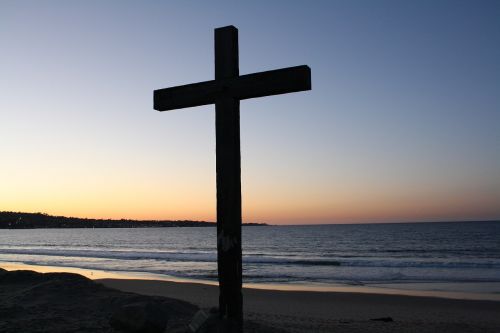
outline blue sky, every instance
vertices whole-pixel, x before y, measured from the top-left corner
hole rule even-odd
[[[0,91],[0,153],[3,161],[0,170],[0,210],[41,211],[56,214],[101,217],[215,219],[215,146],[213,105],[161,113],[152,110],[152,90],[213,79],[213,28],[232,24],[239,29],[241,74],[305,64],[311,66],[313,91],[242,101],[241,108],[243,210],[245,220],[281,223],[330,223],[500,218],[500,3],[493,1],[212,1],[0,1]]]

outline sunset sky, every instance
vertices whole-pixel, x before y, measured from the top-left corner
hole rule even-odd
[[[153,110],[153,89],[210,80],[214,77],[213,28],[234,24],[239,30],[241,74],[306,64],[312,69],[312,91],[241,101],[242,192],[244,221],[286,224],[500,219],[500,1],[100,1],[0,1],[0,211],[45,212],[49,214],[107,218],[215,220],[215,134],[214,105],[159,113]]]

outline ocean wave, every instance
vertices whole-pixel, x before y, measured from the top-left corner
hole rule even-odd
[[[170,261],[217,262],[217,254],[204,252],[147,252],[125,251],[107,251],[85,250],[76,250],[28,249],[10,249],[0,249],[0,254],[23,255],[48,256],[69,257],[95,258],[106,259],[133,260],[149,260]],[[246,263],[257,264],[276,264],[309,266],[339,266],[340,262],[333,260],[319,259],[298,259],[278,257],[244,256],[242,260]]]
[[[243,255],[243,261],[245,264],[256,265],[281,265],[304,266],[316,266],[333,267],[337,266],[348,267],[362,267],[409,268],[413,267],[418,268],[472,268],[495,269],[500,268],[500,260],[494,259],[458,260],[425,260],[374,258],[367,259],[355,258],[350,260],[346,258],[337,259],[335,258],[314,258],[275,256],[249,255]],[[0,255],[35,256],[43,256],[73,258],[90,258],[116,260],[129,260],[133,261],[144,260],[150,260],[170,262],[216,262],[217,258],[217,254],[213,252],[188,251],[183,252],[165,251],[160,252],[148,251],[112,251],[57,249],[28,249],[0,248]]]
[[[480,270],[476,271],[464,270],[460,271],[440,270],[434,270],[431,274],[425,270],[402,269],[394,270],[389,269],[375,270],[368,268],[354,269],[347,267],[341,267],[333,272],[329,270],[308,270],[306,275],[301,267],[295,266],[295,270],[288,267],[272,266],[273,271],[266,271],[264,267],[256,268],[243,265],[243,277],[245,282],[260,283],[338,283],[352,285],[361,285],[367,283],[399,283],[440,282],[500,282],[500,275],[491,270]],[[149,274],[159,275],[167,277],[186,278],[198,280],[217,280],[217,271],[215,263],[203,266],[189,263],[185,267],[171,266],[167,263],[159,262],[153,265],[143,262],[113,262],[87,261],[77,257],[69,258],[50,256],[35,258],[26,256],[17,260],[16,262],[31,265],[40,265],[62,267],[70,267],[94,270]],[[3,260],[0,255],[0,262]]]

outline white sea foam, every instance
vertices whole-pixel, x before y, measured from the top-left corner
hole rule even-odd
[[[371,282],[446,281],[454,282],[471,281],[500,281],[500,223],[439,223],[433,224],[371,225],[343,225],[296,227],[243,227],[244,273],[246,282],[318,282],[325,283],[334,282],[357,283]],[[169,228],[149,229],[67,229],[6,230],[0,234],[0,261],[13,261],[42,265],[65,266],[105,270],[144,272],[202,279],[215,279],[217,273],[215,228]]]

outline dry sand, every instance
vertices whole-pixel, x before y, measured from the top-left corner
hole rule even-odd
[[[281,291],[251,289],[244,289],[244,305],[246,318],[291,332],[456,332],[500,332],[500,302],[447,299],[441,298],[337,292]],[[148,295],[166,296],[186,301],[204,308],[217,305],[218,290],[216,286],[198,284],[148,280],[131,280],[103,279],[98,281],[106,286],[125,291]],[[370,319],[390,317],[395,321],[389,322],[374,321]]]
[[[108,288],[80,275],[69,273],[40,273],[32,271],[6,271],[0,268],[0,333],[23,333],[48,332],[55,333],[78,332],[84,333],[115,332],[109,323],[113,314],[124,306],[134,304],[150,304],[160,311],[160,316],[170,314],[170,329],[180,329],[193,315],[197,311],[197,307],[187,302],[161,297],[153,297],[123,292]]]
[[[66,333],[70,332],[87,333],[116,333],[120,332],[149,333],[185,333],[190,332],[188,325],[199,308],[195,305],[181,300],[158,296],[147,296],[112,289],[78,274],[61,272],[53,273],[43,273],[27,270],[6,271],[0,268],[0,333]],[[246,322],[245,333],[285,333],[281,330],[250,320]],[[119,326],[115,318],[119,318]],[[151,323],[144,326],[144,322]]]

